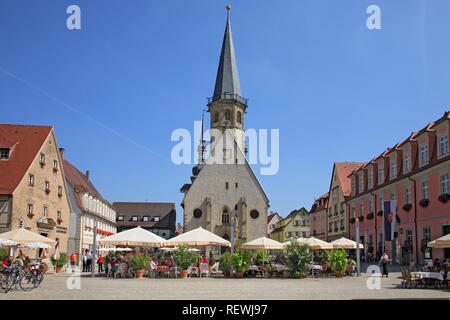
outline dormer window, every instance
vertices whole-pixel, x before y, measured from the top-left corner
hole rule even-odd
[[[370,168],[368,171],[368,189],[371,189],[373,186],[373,170]]]
[[[439,138],[439,156],[442,157],[448,155],[449,151],[448,136],[449,135],[446,135]]]
[[[142,221],[145,222],[149,222],[150,220],[149,216],[143,216],[143,217]]]
[[[378,184],[380,184],[384,183],[384,166],[382,165],[380,165],[378,171]]]
[[[131,221],[136,222],[138,221],[138,216],[132,216]]]
[[[161,218],[160,216],[156,216],[152,219],[156,222],[159,222]]]
[[[1,148],[0,151],[0,160],[8,160],[10,155],[10,149],[6,148]]]
[[[391,159],[390,177],[392,179],[397,177],[397,161]]]
[[[420,166],[422,166],[427,165],[429,160],[428,149],[428,145],[426,144],[422,144],[420,147]]]
[[[117,221],[124,221],[124,216],[122,215],[118,215],[117,217]]]
[[[406,154],[404,157],[403,164],[403,173],[407,173],[408,172],[411,170],[411,156],[410,154]]]
[[[359,175],[359,193],[365,192],[364,191],[364,177],[363,175]]]

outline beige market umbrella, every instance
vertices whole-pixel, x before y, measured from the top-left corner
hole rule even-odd
[[[348,239],[344,237],[342,237],[338,239],[331,242],[330,243],[333,247],[333,249],[355,249],[357,248],[357,244],[355,241]],[[364,249],[364,245],[360,243],[359,246],[360,249]]]
[[[101,244],[113,245],[130,246],[155,247],[161,247],[166,240],[159,236],[138,226],[138,227],[121,232],[107,237],[97,241]]]
[[[209,231],[199,227],[199,228],[183,233],[165,242],[165,246],[176,246],[180,245],[195,246],[224,246],[231,247],[230,242],[224,239]]]
[[[305,238],[301,237],[300,238],[292,239],[282,243],[284,245],[282,246],[286,246],[290,245],[294,240],[294,242],[298,242],[302,240],[303,239]]]
[[[265,250],[283,250],[283,244],[279,242],[269,238],[265,237],[261,237],[261,238],[256,239],[246,243],[241,246],[241,249],[256,250],[262,249]]]
[[[308,238],[306,238],[298,239],[298,243],[307,245],[313,250],[326,250],[333,249],[333,246],[329,243],[319,239],[312,237]]]
[[[37,242],[46,244],[53,245],[57,242],[56,241],[46,237],[34,232],[28,230],[24,228],[21,228],[13,230],[0,234],[0,238],[2,238],[14,241],[20,244],[34,243]]]
[[[433,241],[429,242],[427,246],[429,247],[436,248],[450,248],[450,233],[446,235]]]

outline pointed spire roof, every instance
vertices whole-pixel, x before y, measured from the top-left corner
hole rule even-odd
[[[229,13],[227,13],[227,19],[222,46],[218,70],[216,80],[214,92],[215,97],[219,96],[219,97],[225,94],[232,94],[241,95],[239,78],[233,42],[231,30]],[[227,11],[229,12],[228,6]]]

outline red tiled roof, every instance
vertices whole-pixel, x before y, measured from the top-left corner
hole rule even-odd
[[[53,129],[51,126],[38,126],[20,125],[0,124],[0,147],[5,148],[10,148],[10,156],[8,160],[0,160],[0,194],[5,194],[9,195],[13,193],[24,176],[47,138]]]
[[[86,192],[92,195],[101,201],[111,206],[109,202],[103,198],[89,179],[80,171],[72,164],[68,161],[64,159],[63,163],[66,180],[70,184],[74,191],[75,198],[79,207],[83,210],[87,210],[87,208],[84,208],[83,204],[81,200],[81,194]]]
[[[335,168],[337,172],[344,195],[345,196],[349,196],[351,193],[351,181],[348,177],[351,173],[365,164],[366,163],[360,162],[335,162]]]

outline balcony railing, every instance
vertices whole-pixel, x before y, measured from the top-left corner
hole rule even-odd
[[[224,93],[222,94],[213,96],[213,97],[208,98],[208,104],[212,103],[216,101],[236,101],[245,105],[246,107],[249,99],[244,98],[238,94],[234,94]]]

